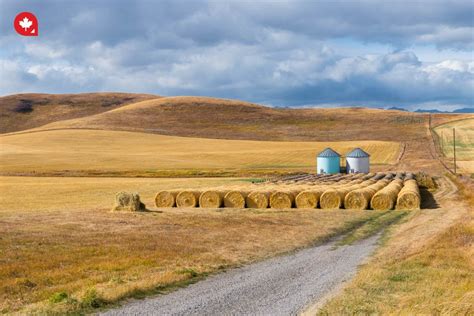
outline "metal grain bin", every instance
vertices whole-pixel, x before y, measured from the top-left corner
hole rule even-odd
[[[337,152],[330,148],[327,148],[318,154],[317,159],[317,174],[335,174],[340,173],[340,156]]]
[[[346,155],[346,172],[349,173],[369,173],[370,165],[369,158],[370,160],[370,155],[366,152],[360,148],[356,148],[350,152]]]

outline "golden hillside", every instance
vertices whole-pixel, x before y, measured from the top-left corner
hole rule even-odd
[[[72,94],[38,94],[30,93],[28,94],[20,94],[0,97],[0,133],[14,132],[40,126],[55,121],[82,117],[92,115],[110,110],[124,105],[155,98],[159,96],[143,94],[119,93],[94,93]]]
[[[45,129],[58,128],[84,128],[146,132],[167,135],[231,139],[325,141],[365,140],[384,140],[397,141],[425,137],[428,125],[429,115],[409,112],[362,108],[298,109],[274,108],[238,101],[201,97],[166,97],[132,104],[92,116],[77,119],[58,122],[44,126]]]

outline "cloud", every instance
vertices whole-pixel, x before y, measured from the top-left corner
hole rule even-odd
[[[456,51],[470,52],[473,48],[472,2],[454,1],[448,5],[440,1],[401,3],[373,1],[348,2],[344,1],[320,2],[304,1],[244,3],[240,1],[218,2],[195,1],[191,2],[167,1],[105,1],[86,5],[80,1],[45,1],[40,2],[3,1],[0,16],[0,28],[8,31],[0,34],[0,44],[6,48],[0,55],[0,71],[8,80],[1,81],[0,94],[24,92],[55,92],[114,91],[145,92],[167,95],[206,95],[229,98],[236,98],[280,106],[329,104],[360,104],[372,106],[399,105],[410,107],[420,104],[472,105],[474,73],[472,61],[456,59]],[[16,36],[10,24],[16,13],[25,10],[34,12],[40,20],[40,36],[36,38],[23,38]],[[335,39],[352,43],[365,44],[369,52],[371,45],[388,44],[392,51],[374,54],[342,52],[330,44]],[[434,56],[439,48],[452,57],[430,63],[420,60],[416,53],[417,44],[432,50]]]

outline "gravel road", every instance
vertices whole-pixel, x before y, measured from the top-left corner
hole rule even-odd
[[[171,293],[131,303],[103,314],[104,315],[279,315],[294,315],[299,313],[309,304],[314,304],[322,299],[344,281],[350,279],[355,274],[357,266],[362,263],[367,256],[371,254],[375,247],[377,235],[353,245],[339,247],[335,249],[331,243],[302,250],[290,255],[281,256],[211,276],[206,279]]]

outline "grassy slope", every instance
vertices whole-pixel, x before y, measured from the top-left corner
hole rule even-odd
[[[50,124],[43,128],[60,128],[67,127],[141,131],[169,135],[233,139],[322,141],[369,140],[388,140],[397,141],[426,136],[427,115],[407,112],[360,108],[306,109],[283,109],[265,107],[253,104],[237,101],[199,97],[168,97],[159,99],[141,102],[89,117]]]
[[[46,173],[55,174],[114,174],[159,175],[165,171],[196,170],[203,172],[207,170],[237,170],[241,173],[267,169],[272,172],[280,170],[307,170],[311,171],[315,169],[315,154],[329,146],[342,153],[346,153],[354,147],[359,146],[372,154],[371,159],[372,164],[383,164],[394,163],[399,153],[399,144],[395,142],[369,141],[337,142],[281,142],[230,140],[180,137],[131,132],[87,130],[56,130],[0,136],[2,151],[0,155],[0,173],[17,173],[34,172],[38,175]]]
[[[136,131],[166,135],[224,139],[293,141],[343,141],[376,140],[401,142],[404,148],[400,163],[391,170],[420,170],[428,172],[443,172],[443,168],[437,159],[431,144],[431,138],[428,127],[430,115],[410,112],[360,108],[304,109],[293,109],[271,108],[240,101],[200,97],[166,97],[158,99],[135,103],[95,115],[70,120],[60,121],[45,125],[40,129],[85,128],[128,131]],[[470,117],[468,115],[440,115],[431,115],[435,124],[443,123],[460,118]]]
[[[439,144],[442,149],[444,156],[448,159],[453,160],[453,138],[452,131],[454,127],[456,130],[456,151],[458,167],[461,168],[460,172],[474,173],[474,118],[469,119],[463,119],[450,122],[437,126],[434,130],[437,135]]]
[[[103,112],[125,105],[145,100],[158,98],[158,96],[142,94],[120,93],[100,93],[66,94],[57,95],[47,94],[32,94],[20,94],[0,97],[0,133],[14,132],[40,126],[55,121],[82,117],[97,114]]]
[[[198,278],[202,275],[306,246],[357,226],[373,217],[375,213],[367,211],[321,210],[240,210],[166,209],[162,212],[134,213],[109,213],[114,193],[122,189],[139,190],[147,206],[152,208],[153,194],[161,188],[213,186],[236,181],[228,179],[174,179],[52,178],[2,177],[0,181],[0,229],[3,233],[0,244],[2,250],[0,276],[0,312],[43,310],[59,312],[85,310],[128,297],[158,292],[168,287]]]
[[[474,229],[472,209],[474,202],[472,181],[465,184],[457,183],[462,189],[461,196],[454,194],[437,194],[438,201],[442,202],[441,208],[421,210],[410,214],[404,223],[391,230],[390,237],[376,255],[358,274],[341,295],[333,299],[319,311],[319,315],[390,314],[437,314],[468,315],[474,312],[473,296],[474,290],[474,270],[473,255]],[[447,192],[448,182],[443,182],[440,190]]]

